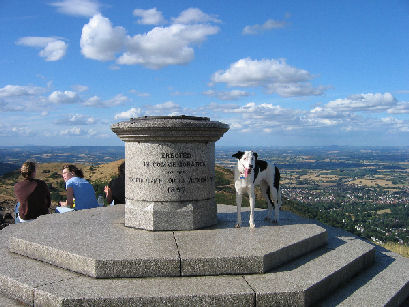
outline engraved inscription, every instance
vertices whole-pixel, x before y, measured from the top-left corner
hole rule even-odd
[[[191,186],[190,191],[199,187],[193,187],[193,185],[205,185],[212,184],[214,180],[214,176],[209,176],[205,161],[195,158],[192,153],[185,151],[180,152],[161,152],[147,160],[141,162],[137,176],[129,177],[130,182],[134,184],[149,185],[159,185],[166,189],[167,193],[172,194],[185,194],[189,188],[187,187]],[[162,172],[161,168],[166,168],[166,170]],[[202,168],[202,170],[197,170]]]

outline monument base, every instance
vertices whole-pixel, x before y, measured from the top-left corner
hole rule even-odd
[[[143,201],[131,200],[127,200],[125,207],[125,226],[130,227],[154,231],[192,230],[212,226],[217,224],[217,208],[215,199],[207,199],[207,200],[172,202]]]

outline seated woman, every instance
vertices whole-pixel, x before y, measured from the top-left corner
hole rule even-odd
[[[64,165],[62,174],[63,178],[66,183],[66,188],[67,202],[60,202],[61,207],[66,207],[73,208],[74,197],[75,199],[75,210],[89,209],[98,207],[94,189],[92,185],[88,181],[83,178],[84,176],[82,170],[71,164],[66,164],[68,165]]]
[[[26,222],[31,221],[41,215],[48,214],[51,203],[50,193],[47,185],[43,180],[35,179],[36,173],[36,166],[34,162],[24,162],[20,170],[22,176],[25,179],[15,184],[14,189],[15,196],[20,204],[18,211],[20,222]]]

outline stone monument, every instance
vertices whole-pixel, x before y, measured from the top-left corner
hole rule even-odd
[[[126,175],[125,184],[125,226],[155,231],[172,230],[192,230],[210,226],[217,223],[217,208],[215,200],[215,143],[229,129],[228,125],[203,117],[183,116],[145,116],[114,124],[111,128],[125,144]]]

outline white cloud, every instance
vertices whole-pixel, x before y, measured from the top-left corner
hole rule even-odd
[[[265,23],[260,25],[261,24],[249,25],[245,26],[242,32],[242,34],[247,35],[254,35],[259,34],[262,32],[273,29],[277,29],[282,28],[286,26],[286,22],[284,21],[277,21],[272,19],[268,19]]]
[[[140,24],[153,25],[157,25],[166,23],[166,21],[161,12],[156,9],[156,7],[154,8],[145,10],[143,9],[136,9],[133,11],[133,15],[135,16],[142,17],[136,21]]]
[[[362,111],[379,112],[383,112],[397,105],[397,101],[391,93],[374,93],[366,93],[364,94],[360,94],[352,95],[346,98],[338,99],[328,102],[326,108],[338,111],[352,111],[357,112]]]
[[[179,17],[174,20],[179,22],[166,27],[155,27],[146,33],[131,36],[126,34],[126,30],[121,26],[114,27],[109,19],[99,14],[93,16],[87,24],[83,28],[80,42],[82,54],[88,58],[101,61],[108,61],[115,60],[117,54],[122,53],[116,60],[116,63],[120,65],[142,65],[151,69],[158,69],[170,65],[178,65],[185,64],[193,60],[194,56],[194,51],[193,46],[202,43],[208,36],[218,34],[219,28],[210,24],[198,23],[205,21],[215,21],[218,20],[204,13],[197,9],[191,9],[183,12]],[[144,15],[147,11],[137,11],[137,14]]]
[[[96,123],[96,122],[95,118],[91,117],[81,114],[71,114],[61,121],[58,122],[60,123],[74,125],[91,125]]]
[[[122,112],[117,114],[114,116],[115,120],[122,120],[120,119],[128,120],[131,118],[135,118],[141,116],[141,109],[139,108],[132,108],[127,111]]]
[[[44,90],[42,87],[32,86],[27,86],[11,85],[7,85],[2,88],[0,88],[0,98],[12,97],[19,96],[27,96],[36,95],[40,94],[44,92]]]
[[[214,26],[201,24],[190,25],[174,24],[168,27],[156,27],[147,33],[142,35],[139,34],[129,38],[127,44],[127,51],[117,59],[117,63],[123,65],[132,65],[139,64],[152,69],[158,69],[170,65],[176,65],[185,64],[191,61],[194,56],[194,50],[191,45],[201,43],[210,35],[216,34],[220,29]]]
[[[206,90],[208,91],[203,92],[203,94],[208,96],[215,97],[221,100],[236,100],[240,98],[249,96],[250,95],[248,92],[240,90],[222,91]]]
[[[89,87],[88,89],[88,86],[84,85],[75,85],[71,87],[77,92],[80,93],[88,91]]]
[[[388,113],[393,114],[409,114],[409,102],[403,101],[402,102],[398,102],[396,105],[387,110]]]
[[[225,83],[229,86],[246,87],[263,87],[269,94],[276,93],[282,97],[317,95],[321,95],[324,91],[324,87],[314,88],[310,82],[314,77],[308,71],[289,66],[284,59],[277,60],[273,59],[253,60],[249,58],[244,58],[230,65],[226,71],[220,70],[213,74],[211,78],[212,83]]]
[[[129,92],[136,95],[140,97],[148,97],[152,95],[149,93],[144,92],[140,92],[134,89],[131,89]]]
[[[43,111],[46,100],[41,94],[45,93],[47,89],[41,87],[35,86],[7,85],[0,89],[0,110],[4,112],[16,112],[31,111],[29,112]]]
[[[15,127],[4,125],[0,125],[0,136],[3,137],[30,137],[36,135],[36,131],[35,133],[31,128],[18,126],[20,127]]]
[[[57,61],[61,59],[65,56],[68,45],[62,40],[58,38],[52,37],[21,37],[16,43],[19,45],[38,48],[42,48],[40,52],[39,51],[39,56],[43,57],[47,61]]]
[[[126,36],[126,30],[122,27],[113,27],[109,19],[97,14],[90,19],[88,24],[83,25],[82,33],[80,41],[81,51],[84,56],[91,59],[102,61],[107,61],[115,59],[115,54],[121,51],[124,45]]]
[[[72,104],[80,102],[80,99],[76,92],[70,91],[53,91],[48,97],[49,101],[56,104]]]
[[[60,135],[63,136],[78,136],[85,135],[86,133],[86,131],[78,127],[73,127],[68,129],[60,131]]]
[[[62,1],[50,3],[50,5],[56,7],[58,12],[69,15],[75,16],[86,17],[90,17],[95,15],[99,13],[99,9],[100,5],[99,5],[98,1],[90,0],[64,0]]]
[[[144,105],[145,114],[153,116],[154,115],[163,115],[163,114],[171,116],[176,115],[180,115],[182,110],[182,108],[177,104],[171,101],[167,101],[167,102],[160,104],[145,106]]]
[[[221,21],[215,17],[209,15],[201,11],[200,9],[196,8],[190,8],[181,12],[181,14],[176,18],[172,19],[173,23],[178,24],[186,24],[203,23],[207,23],[211,22],[220,23]]]
[[[130,100],[129,99],[128,97],[121,94],[119,94],[114,97],[110,99],[106,100],[102,100],[99,96],[94,96],[88,99],[84,104],[85,106],[94,107],[110,107],[117,106],[126,102]]]

